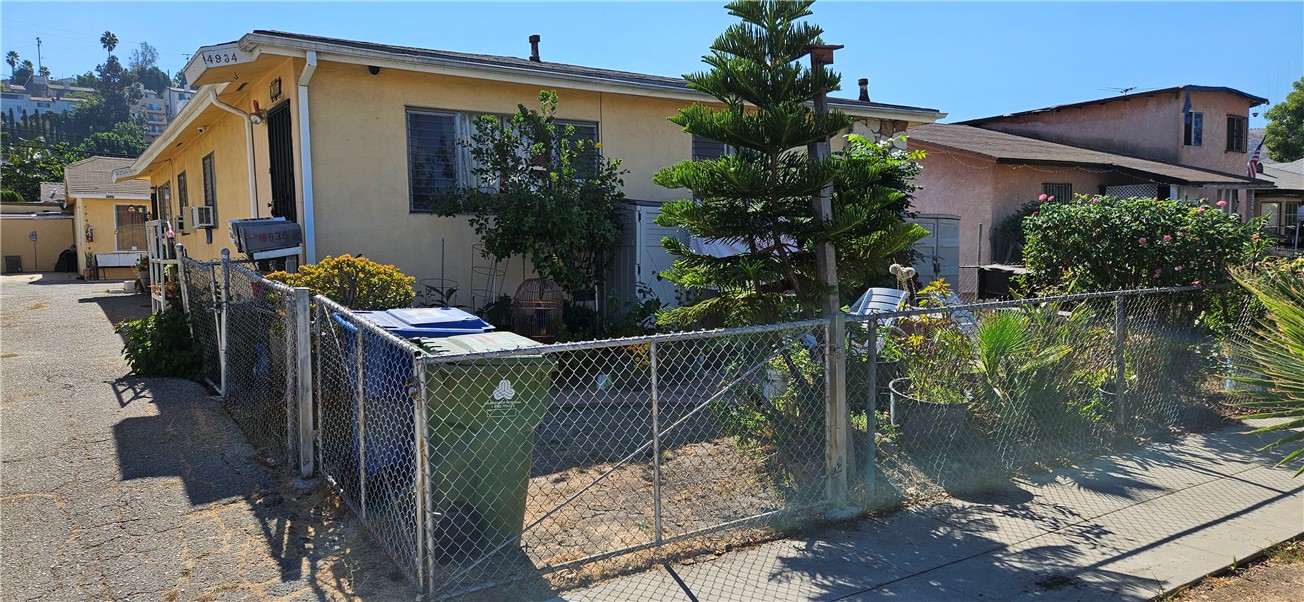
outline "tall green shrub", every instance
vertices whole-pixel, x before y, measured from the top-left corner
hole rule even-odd
[[[653,180],[663,187],[689,189],[694,197],[665,204],[657,221],[658,225],[683,228],[696,238],[739,245],[743,252],[725,258],[697,252],[676,239],[666,238],[662,244],[678,259],[662,276],[696,294],[709,291],[713,294],[698,303],[661,312],[658,321],[682,326],[735,325],[815,315],[824,291],[816,271],[816,247],[829,239],[836,244],[841,287],[860,288],[870,273],[884,274],[892,256],[926,234],[921,228],[903,221],[910,188],[908,161],[862,138],[850,139],[848,152],[816,162],[808,155],[808,145],[843,132],[853,121],[838,109],[818,114],[810,104],[819,92],[839,89],[840,76],[821,65],[809,67],[804,62],[812,45],[821,44],[822,28],[805,21],[814,0],[796,2],[742,1],[727,4],[728,13],[741,19],[716,39],[704,61],[711,70],[684,75],[691,87],[715,97],[724,107],[716,109],[697,103],[669,118],[687,133],[724,143],[737,153],[714,160],[684,161],[660,170]],[[816,220],[810,197],[830,182],[834,184],[832,220]]]
[[[1067,289],[1079,292],[1171,286],[1208,285],[1229,280],[1228,266],[1245,264],[1261,252],[1257,220],[1243,223],[1238,216],[1224,212],[1218,207],[1190,201],[1079,195],[1069,203],[1047,203],[1022,222],[1026,239],[1024,258],[1030,272],[1025,281],[1036,289]]]
[[[132,374],[139,376],[160,376],[198,379],[202,362],[200,352],[193,345],[186,314],[176,305],[168,310],[154,314],[142,319],[124,321],[115,326],[115,332],[124,338],[123,354],[129,363]]]

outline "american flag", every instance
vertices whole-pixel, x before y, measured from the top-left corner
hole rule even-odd
[[[1256,178],[1260,159],[1263,142],[1260,141],[1250,159],[1248,165],[1248,177],[1252,179]]]

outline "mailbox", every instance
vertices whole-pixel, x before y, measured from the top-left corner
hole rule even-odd
[[[302,241],[302,234],[299,224],[288,221],[281,217],[269,218],[230,220],[230,234],[237,251],[245,253],[257,260],[298,255]]]

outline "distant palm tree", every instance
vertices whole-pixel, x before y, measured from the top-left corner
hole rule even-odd
[[[48,77],[52,74],[48,66],[41,66],[39,69],[39,75],[43,77]]]
[[[11,49],[6,55],[6,62],[11,68],[11,79],[16,76],[16,68],[19,62],[20,58],[17,52]]]
[[[107,51],[111,55],[113,51],[117,46],[119,42],[117,36],[110,31],[105,31],[103,35],[101,36],[100,41],[102,45]]]

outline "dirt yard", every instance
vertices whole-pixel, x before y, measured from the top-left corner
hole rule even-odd
[[[1220,575],[1211,576],[1169,597],[1161,598],[1168,602],[1304,602],[1304,539],[1296,539],[1280,545],[1266,552],[1263,558]]]

